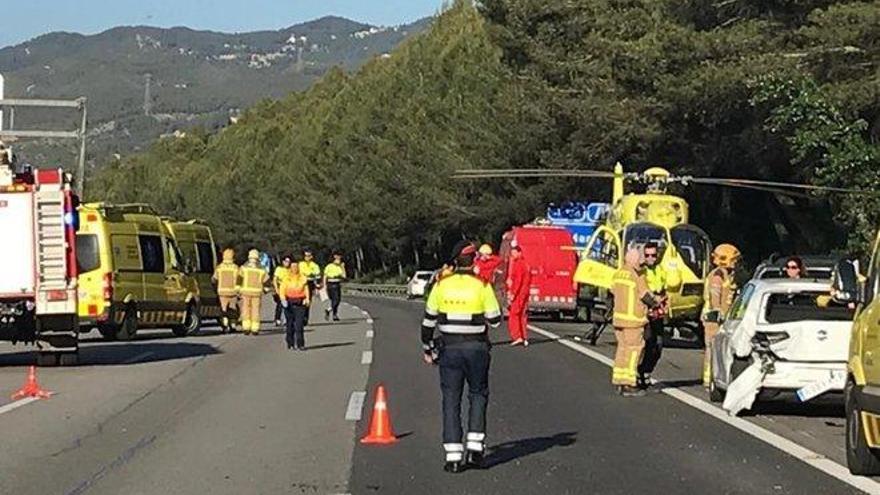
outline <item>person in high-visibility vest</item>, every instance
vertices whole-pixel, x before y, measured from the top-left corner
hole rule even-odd
[[[641,253],[635,249],[629,249],[625,254],[623,267],[614,274],[612,290],[613,294],[613,325],[617,345],[612,375],[612,383],[620,394],[627,397],[641,395],[645,392],[637,387],[637,371],[644,345],[643,334],[649,307],[657,305],[649,290],[644,276],[638,272],[641,264]]]
[[[238,285],[239,273],[239,268],[234,262],[235,252],[231,249],[224,249],[222,257],[222,261],[215,269],[212,280],[215,283],[222,314],[221,324],[221,328],[224,333],[233,331],[233,327],[231,315],[231,310],[237,303],[239,289]]]
[[[712,379],[711,364],[711,348],[713,341],[719,330],[725,316],[732,303],[736,290],[736,284],[734,278],[734,271],[741,255],[740,251],[734,246],[730,244],[721,244],[714,249],[712,255],[712,261],[715,267],[707,276],[704,288],[704,303],[701,320],[703,326],[705,347],[702,376],[704,386],[709,387]]]
[[[300,351],[305,351],[304,332],[306,311],[310,302],[310,292],[308,280],[300,271],[298,264],[292,264],[288,274],[280,288],[286,315],[286,340],[288,348]]]
[[[648,322],[644,331],[644,339],[645,345],[638,371],[638,384],[640,388],[648,388],[651,384],[651,376],[662,355],[663,345],[664,320],[668,310],[668,300],[667,296],[668,284],[667,270],[660,263],[660,256],[658,243],[648,241],[643,248],[644,266],[644,275],[648,288],[659,304],[656,308],[648,313]]]
[[[275,268],[273,276],[273,284],[274,292],[273,297],[276,304],[274,317],[276,326],[281,327],[282,323],[283,304],[284,296],[280,286],[289,274],[292,261],[292,257],[289,255],[284,255],[281,261],[281,265]]]
[[[303,254],[303,260],[299,262],[299,270],[302,275],[306,277],[309,283],[310,296],[310,301],[317,293],[321,287],[322,270],[319,264],[315,262],[313,254],[310,250],[306,249]],[[310,305],[307,309],[305,319],[305,324],[308,325],[310,317]]]
[[[486,421],[489,387],[490,345],[486,326],[497,328],[501,322],[501,311],[492,286],[477,278],[472,269],[477,248],[471,243],[462,241],[454,250],[455,272],[439,280],[428,297],[421,329],[421,338],[426,364],[439,364],[443,417],[443,445],[445,453],[445,471],[457,473],[469,465],[481,468],[485,449]],[[469,396],[468,432],[464,440],[460,414],[462,394],[467,381]],[[439,332],[439,338],[434,337],[435,331]]]
[[[333,261],[324,268],[324,272],[323,283],[330,301],[330,306],[325,309],[325,320],[328,320],[332,314],[333,321],[339,321],[338,309],[341,302],[342,290],[342,283],[347,277],[345,265],[343,261],[341,252],[337,251],[333,253]]]
[[[240,277],[241,281],[240,288],[242,329],[244,333],[254,335],[259,334],[261,319],[261,301],[265,286],[269,279],[268,275],[261,265],[259,260],[260,254],[257,250],[253,249],[248,252],[248,261],[240,269]]]

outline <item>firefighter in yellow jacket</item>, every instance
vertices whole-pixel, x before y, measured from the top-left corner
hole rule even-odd
[[[239,287],[238,288],[239,268],[234,262],[235,252],[231,249],[223,250],[222,261],[215,269],[212,279],[215,284],[222,313],[221,328],[224,334],[233,330],[231,311],[237,302]]]
[[[702,377],[704,386],[708,387],[711,380],[711,345],[732,302],[736,289],[734,277],[734,270],[741,255],[740,251],[734,246],[730,244],[721,244],[714,249],[712,255],[712,261],[715,267],[707,276],[704,288],[704,304],[702,314],[705,348]]]
[[[626,396],[640,396],[645,392],[637,387],[638,369],[644,344],[644,328],[648,321],[647,316],[648,309],[657,305],[657,302],[651,294],[644,276],[639,271],[641,263],[641,255],[637,249],[631,249],[626,252],[624,266],[615,273],[613,280],[613,324],[617,345],[612,376],[612,383],[620,394]]]
[[[244,333],[255,335],[259,333],[261,320],[261,301],[265,286],[269,279],[268,275],[261,265],[259,260],[260,252],[253,248],[248,254],[248,261],[240,269],[240,281],[241,309],[242,329]]]

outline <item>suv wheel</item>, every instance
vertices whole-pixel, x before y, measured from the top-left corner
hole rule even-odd
[[[724,401],[726,395],[725,391],[721,389],[717,386],[716,381],[714,375],[714,366],[710,365],[709,397],[710,401],[714,403],[720,403]]]
[[[857,475],[880,475],[880,460],[877,453],[868,446],[865,436],[861,412],[855,394],[855,384],[849,380],[845,392],[846,430],[846,446],[847,464],[851,473]]]

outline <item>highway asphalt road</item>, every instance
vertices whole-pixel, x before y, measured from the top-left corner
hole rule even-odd
[[[536,322],[546,335],[534,334],[529,349],[507,347],[505,330],[495,330],[489,417],[489,469],[453,475],[442,472],[438,370],[421,362],[418,338],[422,303],[350,297],[339,323],[326,323],[317,314],[306,336],[309,349],[305,354],[286,350],[282,333],[274,329],[256,337],[221,335],[209,327],[202,335],[176,339],[167,331],[147,331],[132,343],[104,343],[95,335],[84,336],[81,366],[39,370],[41,385],[57,393],[50,400],[9,402],[8,396],[21,385],[33,355],[20,347],[0,346],[0,494],[176,494],[206,492],[214,494],[341,493],[594,493],[598,494],[677,493],[834,494],[880,492],[880,485],[867,478],[848,477],[839,463],[843,417],[832,400],[814,410],[780,401],[739,423],[702,409],[702,391],[692,385],[698,372],[699,350],[684,347],[668,351],[658,374],[667,389],[629,400],[612,394],[609,369],[600,360],[612,350],[605,341],[587,351],[561,336],[578,334],[578,325]],[[375,386],[386,384],[391,418],[400,442],[390,446],[363,446],[356,441],[366,433]]]

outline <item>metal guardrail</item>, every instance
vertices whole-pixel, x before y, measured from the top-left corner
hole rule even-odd
[[[363,284],[349,283],[343,285],[343,290],[345,294],[350,295],[379,297],[402,298],[407,298],[407,285],[379,284]]]

